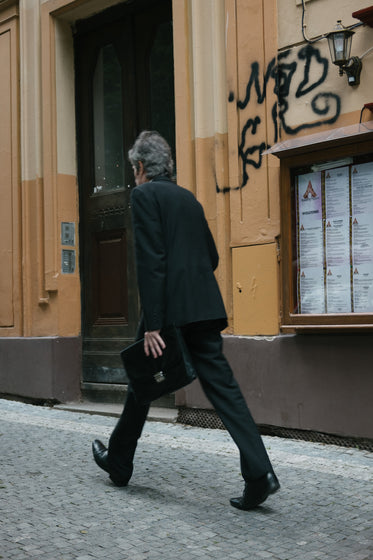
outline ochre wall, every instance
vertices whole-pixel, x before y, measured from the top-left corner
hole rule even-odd
[[[18,14],[18,2],[4,2],[0,14],[0,62],[1,72],[0,93],[1,128],[0,135],[0,269],[0,335],[9,337],[66,336],[77,336],[80,331],[80,292],[78,267],[74,274],[61,274],[61,255],[60,234],[62,221],[73,221],[78,231],[78,204],[75,157],[74,88],[72,48],[68,92],[62,89],[58,97],[60,103],[57,109],[56,82],[67,83],[66,64],[59,64],[68,50],[65,43],[54,58],[56,45],[62,44],[65,38],[61,32],[55,40],[53,20],[45,15],[42,24],[39,0],[30,0],[21,6],[22,12]],[[78,238],[75,248],[78,263]],[[43,54],[40,59],[41,45]]]
[[[80,329],[80,286],[78,265],[74,274],[61,274],[61,259],[56,265],[59,269],[56,275],[56,290],[50,291],[45,290],[44,278],[45,262],[44,258],[45,250],[43,234],[43,220],[44,212],[43,199],[44,183],[42,179],[35,179],[22,181],[23,204],[24,208],[23,232],[24,242],[23,282],[24,304],[24,336],[76,336]],[[78,224],[76,178],[69,175],[57,174],[57,224],[61,229],[61,222],[74,222]],[[76,231],[76,243],[74,247],[66,246],[65,249],[76,249],[78,259],[78,236]],[[57,231],[56,235],[59,255],[62,248]]]
[[[345,126],[359,122],[361,109],[365,103],[373,101],[372,95],[371,78],[373,67],[373,52],[362,59],[363,66],[359,86],[348,86],[346,75],[339,77],[338,67],[331,62],[327,39],[323,38],[311,44],[305,42],[302,35],[302,5],[292,0],[277,0],[278,8],[278,43],[280,63],[294,66],[292,76],[288,69],[289,83],[289,90],[286,97],[288,108],[281,123],[282,131],[282,139]],[[352,17],[352,13],[368,6],[366,0],[354,0],[326,1],[310,0],[306,3],[305,20],[305,34],[308,39],[312,40],[333,30],[340,18],[344,27],[359,23],[358,19]],[[373,46],[373,29],[367,26],[355,28],[352,43],[351,56],[360,56]],[[371,120],[372,114],[365,110],[362,120]]]
[[[249,3],[241,0],[227,3],[227,68],[229,135],[230,203],[231,245],[233,252],[233,284],[232,289],[234,334],[254,335],[259,334],[279,334],[278,270],[278,262],[275,248],[276,238],[279,234],[279,166],[277,160],[261,156],[266,146],[277,141],[276,123],[273,116],[277,103],[274,87],[274,73],[277,50],[276,15],[276,2],[257,0]],[[271,275],[258,274],[260,269],[272,271]],[[268,78],[264,76],[265,68],[268,72]],[[237,287],[237,283],[242,286],[241,291]]]
[[[78,336],[80,332],[80,303],[78,219],[78,189],[76,175],[76,167],[73,54],[71,29],[49,16],[49,9],[57,6],[48,2],[41,7],[39,0],[30,0],[23,8],[20,42],[21,48],[20,64],[21,82],[21,114],[22,118],[21,139],[22,198],[23,216],[22,224],[23,236],[23,303],[24,335],[29,337],[48,336]],[[76,238],[74,247],[63,247],[76,251],[76,268],[73,274],[62,274],[61,257],[61,222],[74,222]]]
[[[19,162],[20,147],[19,122],[19,70],[18,66],[19,46],[18,10],[15,5],[11,5],[0,14],[0,71],[1,75],[0,88],[0,226],[0,336],[18,336],[22,334],[22,320],[21,249],[22,245],[21,234],[21,200]]]
[[[364,57],[360,87],[351,89],[330,62],[326,40],[312,44],[305,56],[301,28],[301,4],[293,0],[173,0],[177,161],[179,183],[191,189],[203,204],[220,253],[220,264],[217,274],[230,320],[230,332],[237,334],[273,334],[279,313],[278,282],[279,208],[279,167],[277,157],[263,155],[265,147],[285,138],[357,122],[362,104],[371,100],[370,76],[373,62],[373,56]],[[80,293],[78,268],[72,275],[61,275],[61,221],[74,221],[78,233],[78,196],[75,138],[73,46],[71,24],[76,18],[87,17],[96,11],[115,4],[116,0],[29,0],[21,4],[20,58],[17,53],[18,22],[14,11],[17,3],[10,2],[3,13],[2,56],[1,114],[9,116],[2,120],[1,153],[4,158],[2,189],[0,258],[2,262],[0,325],[2,335],[45,336],[49,335],[78,336],[80,332]],[[314,36],[332,29],[338,16],[347,25],[355,22],[351,15],[352,7],[347,0],[336,3],[311,0],[306,3],[307,35]],[[252,313],[236,286],[237,270],[246,286],[254,267],[266,263],[275,273],[258,284],[257,312]],[[297,64],[287,92],[281,92],[289,107],[278,119],[275,75],[278,51],[282,62]],[[352,54],[360,54],[371,46],[373,29],[356,29]],[[305,78],[307,62],[310,70],[301,95],[295,95]],[[365,7],[363,0],[356,0],[353,10]],[[317,109],[324,111],[322,115],[315,113],[313,101],[317,95]],[[19,96],[15,72],[19,71],[21,87]],[[263,328],[264,315],[272,319]],[[74,248],[78,262],[78,237]],[[365,111],[363,120],[372,116]],[[237,265],[232,269],[232,255]]]
[[[276,56],[276,14],[274,1],[214,0],[173,0],[177,152],[178,182],[193,191],[204,206],[207,218],[216,240],[220,256],[220,262],[217,274],[230,321],[230,332],[245,334],[258,333],[257,315],[242,313],[237,324],[233,309],[238,306],[235,289],[232,285],[232,249],[244,268],[251,265],[251,254],[247,246],[259,246],[254,258],[268,260],[265,248],[261,254],[260,246],[274,241],[279,232],[278,175],[278,162],[273,158],[268,166],[259,149],[262,143],[274,141],[272,110],[276,100],[274,91],[257,95],[252,87],[253,97],[241,108],[239,102],[245,99],[250,80],[252,62],[262,65]],[[261,312],[278,318],[278,301],[269,296],[278,291],[277,278],[273,276],[263,284],[260,279]],[[272,255],[271,269],[277,270],[277,257]],[[251,168],[248,159],[253,159],[255,163]]]
[[[229,316],[232,317],[229,206],[229,197],[224,195],[217,196],[217,184],[227,184],[228,180],[226,90],[225,59],[225,17],[224,0],[207,0],[203,3],[196,0],[173,0],[176,135],[177,182],[192,191],[203,205],[208,222],[216,240],[220,256],[220,263],[217,274]]]
[[[277,51],[276,20],[276,3],[271,0],[265,2],[258,0],[249,3],[242,0],[237,0],[228,11],[230,26],[227,31],[232,35],[228,48],[227,73],[230,131],[229,144],[230,166],[235,171],[238,159],[239,177],[231,176],[231,246],[266,243],[273,240],[279,232],[278,183],[278,166],[275,161],[269,168],[267,158],[262,157],[265,145],[274,143],[277,139],[272,113],[277,101],[274,90],[275,83],[273,78],[266,81],[263,76],[267,68],[274,70]],[[235,7],[235,20],[233,17]]]

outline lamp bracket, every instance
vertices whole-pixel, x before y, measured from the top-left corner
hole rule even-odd
[[[362,67],[362,63],[359,57],[354,56],[350,58],[345,66],[343,66],[343,70],[346,74],[348,79],[348,84],[352,86],[360,85],[360,75]]]

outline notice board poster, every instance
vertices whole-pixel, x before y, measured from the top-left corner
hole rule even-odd
[[[308,173],[297,175],[295,183],[297,227],[297,312],[302,314],[373,313],[373,161],[369,163],[343,165]]]
[[[298,264],[299,268],[298,289],[298,305],[300,313],[325,313],[324,258],[323,221],[321,186],[321,173],[311,173],[298,176],[298,190],[297,194],[298,204]]]
[[[355,312],[363,313],[373,311],[373,162],[352,166],[351,181],[352,205],[352,253],[353,285],[353,303]]]
[[[351,271],[349,246],[350,234],[350,208],[349,185],[349,166],[325,171],[324,189],[325,195],[325,255],[326,277],[326,313],[348,313],[352,312],[351,301]]]

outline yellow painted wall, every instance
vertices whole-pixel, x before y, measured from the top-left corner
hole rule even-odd
[[[78,188],[76,179],[74,89],[72,34],[69,26],[50,17],[49,10],[58,7],[56,2],[45,2],[42,9],[39,0],[29,0],[18,7],[18,2],[9,0],[0,4],[0,65],[1,71],[0,94],[1,127],[0,136],[0,336],[77,336],[80,332],[80,288],[78,264],[73,274],[61,274],[61,222],[74,222],[76,226],[76,242],[74,247],[66,247],[76,251],[76,262],[79,262],[78,239]]]
[[[22,228],[23,332],[24,336],[77,336],[80,332],[80,288],[78,263],[74,274],[63,274],[61,264],[61,222],[74,222],[76,226],[76,243],[74,247],[65,247],[76,251],[76,263],[79,259],[78,242],[78,189],[76,177],[75,142],[74,84],[72,38],[71,29],[66,36],[66,26],[56,24],[56,19],[49,17],[49,9],[56,6],[56,2],[40,4],[39,0],[30,0],[21,6],[20,63],[21,85],[20,89],[21,111],[21,152],[20,156],[23,218],[20,224]]]
[[[79,263],[79,230],[78,226],[79,222],[78,209],[78,189],[76,176],[59,173],[57,177],[57,187],[58,199],[57,203],[58,211],[58,223],[60,228],[62,222],[66,222],[75,223],[75,245],[63,246],[59,243],[60,252],[65,248],[71,250],[75,250],[76,258],[76,267],[74,274],[61,274],[59,278],[58,289],[59,300],[58,311],[58,332],[60,336],[70,336],[79,334],[80,330],[81,314]]]
[[[365,103],[373,101],[372,90],[373,51],[362,59],[363,66],[359,86],[349,86],[345,75],[340,78],[337,66],[331,63],[327,39],[323,39],[308,45],[311,53],[308,77],[304,74],[308,59],[301,55],[307,45],[302,36],[302,4],[293,0],[277,0],[278,8],[278,44],[280,55],[289,54],[283,58],[283,62],[297,65],[290,82],[290,91],[287,99],[289,107],[287,111],[285,120],[291,131],[282,130],[282,139],[296,135],[304,135],[358,123],[361,109]],[[368,6],[366,0],[330,0],[321,2],[317,0],[310,0],[306,3],[305,20],[305,36],[311,40],[333,30],[339,18],[347,26],[359,23],[358,19],[352,17],[352,13]],[[373,29],[367,26],[354,28],[355,33],[352,40],[351,56],[362,56],[373,44]],[[371,120],[373,114],[365,110],[362,121]],[[305,85],[301,94],[296,95],[298,88],[304,79]],[[315,124],[314,128],[296,129],[305,124]],[[313,104],[323,113],[316,114]],[[328,67],[323,77],[323,68],[324,64]]]
[[[275,240],[279,233],[279,167],[277,159],[261,155],[267,146],[278,140],[275,117],[277,102],[275,91],[275,77],[277,46],[277,21],[276,2],[271,0],[246,2],[242,0],[226,1],[227,47],[227,90],[228,132],[230,235],[230,245],[232,249],[233,273],[232,295],[233,303],[233,334],[279,334],[279,321],[277,255],[269,249],[275,247]],[[254,297],[254,291],[247,284],[249,276],[263,268],[271,275],[255,274],[255,294],[260,294],[259,298]],[[237,286],[237,282],[245,287],[240,292]]]
[[[273,22],[275,17],[274,2],[234,0],[173,0],[174,31],[176,122],[178,182],[192,190],[203,205],[220,253],[220,264],[217,274],[230,320],[230,328],[234,328],[232,273],[232,247],[273,242],[278,232],[278,192],[276,159],[269,167],[266,161],[250,175],[250,183],[242,184],[243,161],[238,152],[239,138],[253,111],[261,115],[261,140],[267,141],[271,101],[249,105],[244,109],[237,109],[237,100],[244,98],[253,60],[265,61],[274,55]],[[19,140],[20,154],[18,164],[21,170],[22,222],[22,255],[13,253],[18,267],[22,266],[22,301],[23,319],[20,324],[26,337],[51,335],[74,336],[80,333],[80,299],[79,270],[68,276],[61,273],[61,221],[73,221],[78,232],[78,196],[75,139],[74,89],[73,49],[71,23],[78,17],[86,17],[117,2],[109,0],[104,4],[89,0],[29,0],[21,6],[21,24],[19,69],[21,78],[19,114],[23,123]],[[21,220],[15,216],[17,227],[21,228]],[[10,243],[7,236],[3,236],[3,243]],[[78,238],[75,248],[78,263]],[[11,230],[8,220],[7,235]]]
[[[232,319],[232,293],[229,208],[229,193],[218,192],[221,186],[228,186],[229,177],[228,170],[226,67],[225,37],[226,29],[225,0],[173,0],[175,87],[176,136],[177,182],[192,191],[204,207],[206,216],[216,241],[220,256],[220,262],[217,275],[229,317]]]
[[[296,94],[304,79],[306,61],[302,54],[305,45],[301,33],[301,3],[293,0],[173,0],[175,80],[176,137],[178,182],[194,192],[203,205],[220,253],[220,263],[217,273],[229,317],[231,333],[273,334],[278,328],[278,299],[273,299],[278,278],[274,273],[269,281],[258,274],[257,292],[263,294],[265,310],[244,310],[235,286],[237,271],[242,269],[247,275],[253,266],[277,270],[276,242],[280,231],[279,166],[277,158],[263,155],[264,148],[287,137],[302,135],[357,122],[363,103],[370,102],[373,55],[364,57],[360,86],[352,89],[329,61],[323,79],[317,56],[330,60],[326,40],[313,44],[310,70],[301,95]],[[0,296],[4,301],[0,314],[4,334],[22,333],[28,336],[59,335],[74,336],[80,333],[80,301],[79,270],[71,275],[61,275],[61,221],[74,221],[78,232],[78,195],[75,136],[73,46],[71,23],[118,2],[113,0],[28,0],[21,4],[20,49],[19,65],[20,87],[18,114],[4,122],[3,155],[11,149],[21,175],[18,179],[18,189],[6,181],[2,183],[3,215],[0,255],[6,271],[0,282]],[[347,25],[355,22],[350,13],[366,6],[363,0],[355,0],[353,8],[348,0],[309,0],[306,4],[307,35],[313,36],[330,31],[338,16]],[[286,95],[287,109],[278,116],[275,74],[278,54],[284,62],[297,63]],[[352,54],[360,54],[372,46],[373,30],[369,28],[356,29]],[[2,47],[2,72],[9,77],[17,65],[14,47],[11,55]],[[9,132],[19,118],[22,124],[16,147],[9,143],[18,135]],[[3,79],[0,103],[11,106]],[[6,323],[15,323],[18,317],[18,326],[4,327]],[[2,34],[1,42],[7,42],[10,35]],[[22,228],[19,212],[23,208]],[[5,177],[7,167],[6,162],[2,167]],[[75,248],[78,263],[78,238]],[[1,296],[11,292],[11,299]],[[364,112],[363,120],[372,117]]]
[[[229,151],[232,188],[230,194],[231,216],[231,246],[268,243],[279,233],[278,180],[278,163],[274,160],[268,163],[268,158],[262,156],[265,146],[276,142],[276,132],[272,114],[277,102],[274,90],[275,86],[274,72],[276,64],[277,47],[276,26],[276,3],[272,1],[255,0],[251,2],[238,1],[229,3],[228,43],[227,78],[230,122]],[[269,74],[267,79],[263,78],[268,70]]]
[[[2,180],[0,184],[0,267],[1,271],[0,282],[0,296],[1,300],[0,315],[0,326],[5,327],[14,326],[13,293],[13,259],[12,255],[13,237],[13,230],[12,225],[13,221],[12,202],[13,195],[12,172],[12,127],[11,110],[12,98],[10,57],[11,53],[11,33],[9,29],[0,35],[0,65],[1,69],[0,94],[1,129],[0,138],[0,167],[2,171]]]
[[[263,91],[262,67],[276,57],[276,3],[271,0],[253,0],[249,2],[242,0],[173,0],[176,117],[178,182],[193,191],[204,206],[207,218],[216,240],[220,256],[220,263],[217,274],[230,321],[230,331],[239,334],[257,329],[248,315],[242,316],[237,324],[234,309],[235,288],[232,284],[232,248],[273,242],[279,231],[279,171],[277,159],[261,158],[262,144],[275,141],[272,114],[273,106],[276,102],[273,86],[259,100],[253,85],[253,95],[244,108],[238,108],[238,101],[244,100],[252,72],[251,65],[257,63],[260,67],[258,80]],[[269,311],[272,316],[278,316],[278,307],[267,297]],[[252,158],[243,153],[253,148]],[[250,118],[255,120],[255,131],[250,124]],[[246,163],[248,159],[254,159],[255,166]],[[249,178],[243,179],[244,171],[248,172]],[[242,140],[242,155],[238,152]],[[238,253],[245,258],[245,251]],[[264,290],[270,289],[263,285]]]
[[[21,275],[21,249],[22,245],[21,234],[21,200],[19,164],[19,69],[18,64],[19,44],[18,10],[16,4],[8,3],[0,16],[0,141],[0,336],[18,336],[22,334],[22,298]]]

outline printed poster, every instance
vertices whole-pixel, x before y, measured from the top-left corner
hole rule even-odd
[[[373,162],[357,165],[352,165],[351,175],[352,183],[352,213],[354,216],[358,214],[373,214]]]
[[[324,255],[323,228],[321,185],[321,172],[298,175],[297,199],[298,203],[298,265],[299,271],[298,284],[299,313],[325,313]]]
[[[354,313],[362,313],[373,312],[373,280],[372,267],[368,265],[355,265],[353,272],[353,293]]]
[[[325,248],[326,270],[326,294],[327,298],[326,313],[348,313],[352,312],[351,297],[351,278],[350,245],[350,227],[349,166],[325,170]]]
[[[301,269],[299,277],[299,295],[298,299],[299,303],[299,313],[306,314],[316,314],[325,313],[325,299],[324,276],[323,268],[317,267],[306,267],[308,268]]]
[[[350,267],[342,266],[335,266],[327,268],[326,277],[327,305],[327,313],[351,313],[352,309],[351,300],[351,282]]]
[[[354,312],[359,313],[373,312],[373,162],[357,165],[352,165],[352,170],[351,174],[352,182],[351,188],[352,208],[352,251],[353,281],[353,294]]]

